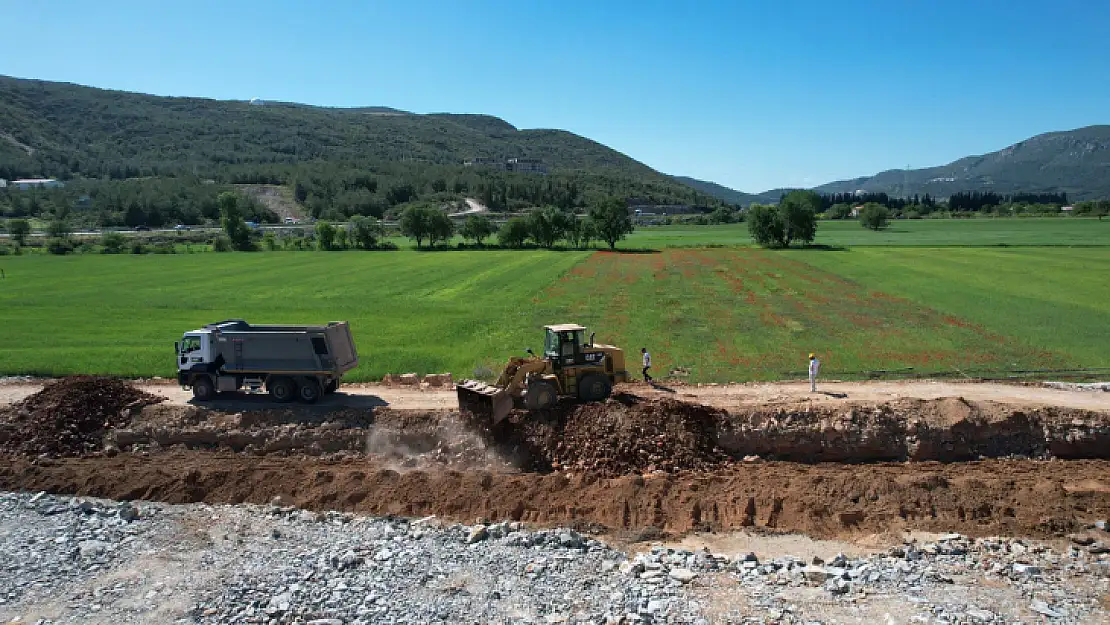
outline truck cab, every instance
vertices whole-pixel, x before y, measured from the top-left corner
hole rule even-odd
[[[210,331],[201,329],[185,333],[179,343],[175,343],[175,350],[178,356],[178,371],[191,370],[195,368],[202,368],[207,370],[206,366],[214,361]]]

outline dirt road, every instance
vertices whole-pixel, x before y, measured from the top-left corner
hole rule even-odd
[[[642,397],[670,397],[726,409],[762,405],[793,404],[803,401],[826,405],[860,402],[880,402],[901,399],[935,399],[945,397],[960,397],[973,401],[991,401],[1014,405],[1042,405],[1091,410],[1110,411],[1110,392],[1063,390],[1053,388],[995,383],[912,381],[885,381],[881,382],[832,382],[819,384],[817,393],[810,393],[808,383],[778,383],[710,385],[659,385],[629,384],[615,390],[626,390]],[[321,406],[341,405],[359,408],[386,407],[403,410],[429,410],[450,409],[457,406],[456,394],[450,389],[422,389],[371,384],[343,385],[341,392],[322,401]],[[192,395],[171,381],[138,383],[139,387],[148,392],[166,397],[173,404],[183,405],[192,402]],[[248,395],[215,401],[212,406],[223,410],[247,410],[272,406],[266,395]],[[41,389],[41,384],[15,382],[0,384],[0,405],[17,402]]]

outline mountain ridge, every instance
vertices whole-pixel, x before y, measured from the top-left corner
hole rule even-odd
[[[883,192],[895,197],[906,197],[926,194],[943,199],[954,193],[969,191],[991,191],[1004,195],[1026,192],[1065,193],[1073,200],[1110,198],[1110,125],[1090,125],[1069,130],[1041,133],[992,152],[964,157],[943,165],[916,169],[890,169],[868,176],[833,181],[809,188],[821,193]],[[732,197],[751,197],[760,202],[774,202],[786,189],[773,189],[759,193],[747,193],[710,182],[679,176],[674,176],[699,190],[720,187],[714,197],[733,204]]]
[[[0,178],[71,176],[125,178],[188,174],[230,179],[243,169],[295,168],[329,163],[368,170],[400,164],[447,168],[447,175],[462,170],[465,160],[488,157],[502,162],[511,158],[537,158],[559,179],[584,179],[593,190],[612,187],[635,197],[654,197],[661,202],[687,202],[693,195],[693,190],[637,160],[589,138],[559,129],[522,129],[491,115],[447,113],[418,114],[380,106],[338,108],[294,103],[151,95],[75,84],[0,76],[0,137],[11,137],[0,141]]]

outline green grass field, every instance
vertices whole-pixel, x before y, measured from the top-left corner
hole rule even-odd
[[[638,254],[533,251],[417,252],[296,252],[146,256],[3,257],[0,264],[7,277],[0,282],[0,375],[90,373],[173,376],[173,343],[185,331],[224,318],[241,317],[256,323],[311,323],[350,319],[363,363],[349,380],[377,379],[386,373],[447,371],[466,378],[501,365],[506,357],[540,345],[542,324],[575,320],[597,331],[598,340],[624,345],[634,366],[641,344],[652,349],[659,378],[672,368],[685,368],[691,381],[770,379],[802,373],[808,351],[821,353],[825,374],[911,367],[918,373],[967,369],[1110,367],[1110,248],[930,248],[874,247],[841,251],[800,250],[776,251],[731,247],[715,249],[677,248]]]
[[[1110,246],[1110,219],[1099,220],[1092,218],[982,218],[978,219],[932,219],[892,221],[889,228],[877,232],[862,228],[857,220],[832,220],[819,222],[815,244],[840,247],[887,246]],[[621,246],[657,249],[669,247],[742,246],[752,245],[746,223],[717,226],[663,226],[638,228]]]

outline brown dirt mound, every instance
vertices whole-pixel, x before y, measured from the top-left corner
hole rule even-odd
[[[628,394],[617,394],[604,403],[576,404],[572,403],[558,407],[548,414],[524,416],[513,426],[512,437],[519,437],[521,445],[528,449],[535,467],[590,472],[603,477],[658,471],[711,470],[730,460],[729,456],[717,446],[717,425],[727,413],[708,407],[669,399],[648,400]]]
[[[43,454],[56,456],[77,455],[96,451],[101,448],[105,430],[126,426],[130,422],[132,414],[143,406],[163,402],[163,398],[146,393],[124,382],[110,378],[87,376],[73,376],[48,383],[43,390],[0,412],[0,450],[16,454],[37,456]]]

